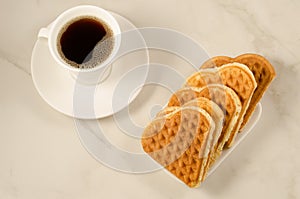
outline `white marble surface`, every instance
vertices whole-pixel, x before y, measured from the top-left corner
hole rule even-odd
[[[0,64],[1,68],[0,87],[0,198],[10,199],[65,198],[194,198],[268,198],[279,199],[286,198],[293,199],[300,198],[300,163],[299,157],[300,124],[299,103],[300,65],[300,1],[292,0],[257,0],[251,1],[241,0],[212,1],[208,0],[172,1],[121,0],[83,1],[76,0],[64,1],[55,0],[51,1],[39,0],[16,1],[1,0],[0,5]],[[212,55],[226,55],[233,56],[247,52],[253,52],[265,55],[273,64],[277,72],[277,77],[262,100],[263,109],[262,118],[253,131],[207,181],[200,189],[190,189],[178,183],[161,171],[144,175],[134,175],[117,172],[100,164],[87,153],[78,139],[73,120],[51,109],[39,96],[32,82],[30,70],[30,58],[39,28],[44,26],[65,9],[84,3],[96,5],[118,13],[128,18],[138,27],[154,26],[170,28],[181,32],[191,37],[201,44]],[[152,59],[162,58],[160,53],[152,52]],[[108,126],[112,130],[116,128]]]

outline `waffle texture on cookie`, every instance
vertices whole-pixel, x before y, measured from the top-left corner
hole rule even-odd
[[[193,187],[199,186],[205,179],[209,170],[222,153],[227,147],[231,147],[234,143],[236,136],[249,119],[259,101],[275,76],[275,72],[272,66],[264,57],[253,54],[245,54],[234,58],[223,56],[214,57],[205,62],[198,71],[187,78],[182,88],[172,94],[167,104],[146,127],[141,138],[141,143],[144,151],[153,159],[161,165],[169,172],[188,186]]]
[[[223,84],[229,87],[234,90],[239,97],[242,105],[242,108],[238,119],[233,131],[238,131],[243,120],[244,115],[248,107],[251,100],[253,94],[257,86],[255,79],[252,73],[247,66],[237,63],[229,63],[231,64],[226,64],[218,68],[218,72],[212,73],[210,69],[203,69],[189,77],[186,82],[186,86],[202,87],[207,85],[202,85],[202,81],[198,81],[202,77],[206,77],[205,79],[216,79],[216,77],[212,78],[206,78],[209,76],[217,76],[221,78]],[[233,137],[228,140],[227,146],[230,147],[232,146],[234,137]],[[214,82],[205,82],[209,84]]]
[[[146,128],[143,134],[142,140],[141,140],[144,151],[150,155],[153,159],[165,167],[170,172],[190,187],[194,187],[199,185],[201,181],[206,163],[208,154],[210,150],[208,144],[212,138],[212,133],[215,128],[214,122],[208,113],[202,109],[194,107],[179,108],[163,117],[160,117],[151,122]]]
[[[220,67],[225,64],[236,62],[241,63],[247,66],[252,72],[254,76],[257,83],[257,87],[253,95],[248,108],[247,111],[244,116],[243,123],[242,122],[241,127],[242,129],[250,118],[257,104],[258,103],[276,75],[275,71],[273,67],[269,61],[261,55],[248,53],[249,54],[243,54],[235,58],[233,58],[225,56],[217,56],[210,59],[204,63],[201,67],[202,68],[209,68]]]
[[[224,146],[229,139],[232,143],[237,133],[237,128],[234,128],[240,115],[242,105],[238,96],[232,89],[226,86],[218,84],[210,84],[202,88],[196,87],[185,87],[179,90],[171,96],[170,101],[169,99],[168,105],[173,107],[176,106],[180,106],[180,104],[185,104],[194,99],[198,97],[204,97],[214,102],[223,110],[225,118],[224,120],[223,127],[221,135],[219,139],[217,148],[215,152],[211,157],[211,164],[220,156]]]
[[[198,107],[204,109],[212,118],[215,124],[215,129],[213,133],[213,137],[211,141],[211,143],[209,147],[211,149],[208,155],[208,159],[204,169],[203,177],[201,179],[202,182],[206,177],[212,161],[214,160],[214,155],[216,152],[218,145],[218,141],[220,137],[223,127],[224,118],[224,114],[220,107],[215,103],[212,101],[208,99],[203,97],[199,97],[184,104],[184,107]]]

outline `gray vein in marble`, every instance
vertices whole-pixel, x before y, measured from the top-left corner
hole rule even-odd
[[[268,32],[260,25],[255,17],[254,13],[250,13],[246,8],[243,8],[231,2],[233,4],[227,4],[223,2],[225,1],[219,1],[219,5],[226,11],[230,14],[234,15],[235,16],[245,24],[245,26],[250,34],[254,34],[252,35],[255,36],[254,46],[261,46],[261,42],[267,45],[270,45],[271,41],[272,41],[276,42],[290,53],[294,58],[298,60],[298,56],[291,51],[287,46],[283,44],[283,42],[279,40],[270,32]],[[260,35],[260,37],[257,36]]]
[[[280,77],[275,79],[273,83],[271,83],[275,86],[270,87],[268,92],[272,97],[273,102],[274,100],[274,105],[280,118],[282,118],[286,116],[291,120],[297,120],[297,118],[291,116],[291,115],[293,111],[293,106],[289,107],[285,105],[289,103],[293,104],[297,104],[297,99],[298,101],[299,97],[297,93],[297,88],[292,88],[288,85],[285,82],[289,80],[294,83],[296,84],[300,81],[297,78],[297,73],[294,68],[298,66],[299,68],[300,64],[293,64],[293,65],[285,67],[278,67],[277,70],[277,74],[278,74],[282,75]],[[284,65],[281,63],[276,63],[278,65]],[[290,87],[287,90],[286,87]],[[289,96],[289,98],[286,97]]]
[[[288,184],[287,189],[287,195],[289,199],[296,199],[297,197],[296,190],[297,190],[296,186],[297,180],[297,176],[295,175],[290,175],[287,184]],[[296,160],[293,156],[288,156],[288,162],[289,162],[291,166],[291,170],[295,172],[295,173],[299,172],[299,167]],[[298,145],[298,143],[292,136],[288,136],[289,145],[291,148],[292,149],[296,149]]]
[[[26,74],[30,76],[31,76],[31,72],[26,70],[27,69],[23,67],[12,60],[6,57],[7,56],[2,56],[4,55],[0,52],[0,59],[1,59],[9,63]]]
[[[289,199],[295,199],[297,198],[295,193],[296,177],[297,176],[291,175],[288,183],[289,184],[288,186],[288,190],[287,194]]]
[[[288,198],[291,199],[297,199],[297,197],[294,190],[294,185],[295,187],[294,183],[295,183],[293,179],[291,186],[290,184],[290,188],[288,194]],[[294,179],[294,177],[291,178]]]
[[[255,39],[253,43],[258,52],[263,43],[263,46],[268,46],[272,47],[276,44],[286,50],[288,54],[292,56],[295,61],[291,65],[287,65],[280,60],[272,60],[277,67],[277,74],[280,74],[282,76],[277,75],[277,77],[273,83],[271,83],[275,85],[268,90],[271,95],[275,103],[274,104],[280,116],[291,116],[291,110],[286,107],[284,102],[286,102],[286,96],[291,93],[295,95],[293,100],[298,101],[296,100],[300,97],[296,96],[297,90],[287,90],[284,82],[287,80],[291,80],[295,83],[299,82],[297,78],[298,74],[297,66],[300,64],[298,56],[292,51],[280,40],[273,35],[272,32],[266,30],[259,22],[255,17],[254,13],[249,12],[245,7],[242,7],[231,2],[229,4],[219,0],[219,4],[225,11],[241,20],[245,27],[248,31],[248,33],[253,35]],[[260,45],[260,48],[256,47]]]
[[[76,129],[79,135],[80,134],[88,134],[92,136],[95,136],[101,143],[105,144],[106,147],[111,150],[112,149],[111,145],[107,144],[107,142],[105,136],[101,131],[100,127],[98,125],[95,121],[88,121],[77,119],[75,119]]]

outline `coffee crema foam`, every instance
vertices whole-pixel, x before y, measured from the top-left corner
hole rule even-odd
[[[106,22],[98,18],[91,16],[81,16],[73,19],[66,23],[60,31],[58,35],[57,44],[57,48],[60,55],[63,60],[69,65],[75,68],[86,69],[94,68],[105,61],[110,55],[114,47],[115,39],[113,35],[113,32]]]

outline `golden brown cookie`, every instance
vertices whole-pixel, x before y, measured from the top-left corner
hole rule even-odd
[[[182,106],[192,100],[199,97],[204,97],[218,104],[221,109],[224,112],[225,118],[221,135],[218,141],[218,145],[213,156],[211,156],[210,164],[213,164],[218,157],[220,156],[222,151],[225,144],[229,139],[233,142],[235,137],[237,133],[237,128],[233,128],[237,125],[237,123],[241,110],[242,106],[239,98],[237,94],[230,88],[226,86],[218,84],[208,84],[207,86],[199,88],[200,87],[185,87],[179,90],[172,95],[168,103],[168,107],[165,109],[172,109],[172,107],[178,106],[182,105]]]
[[[252,72],[254,76],[257,83],[257,87],[254,93],[250,102],[250,104],[246,113],[244,117],[243,122],[241,125],[241,128],[245,127],[244,126],[250,118],[258,102],[259,102],[263,95],[266,90],[276,75],[275,71],[273,67],[267,59],[260,55],[248,53],[249,54],[243,54],[235,58],[233,58],[225,56],[217,56],[212,58],[204,63],[201,67],[202,69],[207,68],[220,67],[225,64],[236,62],[241,63],[247,66]]]
[[[224,114],[223,110],[215,103],[207,98],[201,97],[200,97],[189,101],[182,106],[187,107],[198,107],[204,109],[212,118],[215,123],[215,130],[214,130],[210,146],[211,149],[209,153],[207,163],[206,163],[202,179],[201,181],[204,180],[210,167],[211,163],[213,163],[215,159],[215,154],[219,152],[217,152],[218,147],[218,143],[222,130],[223,130]],[[165,115],[179,108],[179,106],[168,106],[165,108],[157,114],[157,118]],[[236,96],[238,101],[239,100],[237,96]]]
[[[184,104],[184,107],[198,107],[204,109],[212,118],[215,124],[215,129],[213,133],[212,139],[209,147],[211,149],[208,155],[208,159],[204,169],[202,180],[202,181],[206,178],[207,174],[208,171],[214,159],[214,155],[217,151],[216,152],[218,145],[218,141],[220,137],[223,127],[224,118],[224,114],[220,107],[215,103],[212,101],[208,99],[203,97],[199,97]]]
[[[234,90],[239,97],[242,105],[242,108],[239,117],[235,126],[233,130],[234,132],[238,131],[243,120],[244,115],[246,112],[250,102],[253,94],[257,86],[255,79],[252,73],[246,65],[238,63],[231,63],[223,65],[216,70],[214,69],[203,69],[187,78],[186,82],[186,86],[199,87],[203,87],[209,84],[215,83],[215,80],[219,81],[220,78],[223,84],[227,86]],[[231,147],[234,141],[234,137],[230,137],[230,138],[225,146]]]
[[[167,107],[163,109],[157,113],[155,118],[163,117],[164,116],[174,111],[179,108],[181,107],[177,106],[172,106],[168,107],[167,105]]]
[[[215,128],[214,122],[208,113],[202,109],[194,107],[181,107],[162,117],[157,118],[153,121],[145,128],[141,141],[144,151],[160,164],[162,165],[170,172],[190,187],[197,187],[201,182],[207,159],[208,154],[210,149],[208,145]]]

